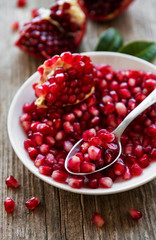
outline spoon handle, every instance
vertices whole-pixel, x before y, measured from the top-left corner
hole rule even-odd
[[[120,139],[121,136],[124,131],[131,122],[140,114],[149,107],[156,102],[156,89],[154,89],[139,105],[126,116],[126,117],[120,124],[113,132],[116,136]]]

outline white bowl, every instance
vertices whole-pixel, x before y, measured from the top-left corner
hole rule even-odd
[[[112,188],[108,189],[104,189],[100,188],[96,189],[86,189],[88,188],[76,189],[72,188],[65,184],[60,183],[53,181],[51,177],[44,176],[39,173],[37,168],[34,165],[33,161],[31,161],[28,155],[23,146],[23,143],[26,138],[24,132],[19,123],[19,117],[22,112],[22,107],[25,102],[31,102],[35,99],[34,92],[32,88],[32,84],[39,81],[39,74],[40,73],[36,72],[27,80],[25,82],[18,91],[13,100],[11,104],[8,116],[8,132],[11,143],[14,150],[19,158],[28,169],[38,177],[44,181],[56,187],[69,191],[76,193],[95,195],[112,194],[129,190],[135,188],[144,184],[150,181],[156,177],[156,162],[151,163],[151,165],[144,170],[142,176],[135,177],[130,180],[126,181],[119,181],[114,183]],[[147,72],[152,72],[156,74],[156,68],[154,65],[143,60],[129,55],[117,53],[109,52],[88,52],[84,55],[90,56],[94,64],[98,64],[103,63],[111,65],[115,69],[124,69],[143,70]]]

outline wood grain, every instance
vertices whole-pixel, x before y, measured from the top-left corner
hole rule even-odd
[[[23,9],[15,8],[16,0],[0,0],[0,31],[1,35],[0,42],[0,136],[0,239],[3,240],[96,240],[156,240],[156,206],[155,202],[156,196],[156,180],[134,190],[123,193],[107,196],[83,196],[63,191],[55,188],[41,181],[27,170],[16,156],[10,144],[7,133],[7,115],[10,104],[17,90],[22,84],[36,69],[40,62],[19,51],[19,50],[12,45],[17,37],[16,33],[11,33],[10,26],[13,20],[18,19],[22,24],[30,19],[30,9],[37,7],[47,7],[52,4],[52,0],[38,0],[28,1],[27,7]],[[155,14],[156,4],[156,0],[136,0],[126,13],[110,22],[97,24],[89,21],[87,27],[87,31],[80,49],[80,51],[88,51],[93,50],[102,31],[112,26],[114,27],[124,36],[125,42],[142,39],[156,41],[156,19]],[[93,211],[99,211],[106,219],[106,225],[101,229],[97,229],[90,221]],[[13,214],[6,214],[3,207],[3,201],[7,196],[12,197],[16,203],[16,209]],[[5,187],[5,178],[10,174],[14,175],[20,182],[22,186],[16,190]],[[41,205],[33,211],[26,209],[24,205],[25,201],[33,196],[38,196],[41,201]],[[137,222],[132,221],[127,215],[127,209],[132,207],[140,209],[143,213],[143,218]]]

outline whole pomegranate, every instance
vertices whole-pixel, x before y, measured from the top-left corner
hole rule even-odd
[[[46,9],[42,8],[35,11],[35,15],[33,11],[33,15],[34,17],[31,22],[26,23],[21,30],[19,39],[14,44],[22,50],[26,52],[30,55],[35,57],[39,59],[47,59],[57,54],[61,54],[63,52],[68,50],[74,53],[81,41],[85,31],[86,17],[80,6],[76,0],[59,0],[50,9]]]
[[[79,0],[79,3],[82,8],[88,17],[93,20],[98,21],[105,21],[110,20],[114,18],[123,12],[130,4],[130,3],[134,1],[135,0]]]

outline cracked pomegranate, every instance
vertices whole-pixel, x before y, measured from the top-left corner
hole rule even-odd
[[[113,0],[79,0],[79,3],[82,8],[88,17],[93,20],[98,21],[105,21],[110,20],[114,18],[126,10],[126,8],[135,0],[117,0],[119,1]]]
[[[86,19],[85,14],[84,14],[76,0],[59,0],[56,4],[49,9],[37,9],[32,12],[32,16],[34,16],[31,22],[26,23],[21,30],[19,38],[14,45],[18,46],[22,50],[26,52],[30,55],[35,57],[39,59],[47,59],[51,57],[56,54],[60,54],[63,52],[68,50],[72,52],[76,50],[80,43],[84,34],[85,29]]]
[[[55,56],[52,58],[45,61],[44,64],[39,67],[37,71],[41,74],[40,81],[37,85],[35,83],[35,93],[37,98],[36,105],[40,107],[44,107],[54,105],[59,106],[72,105],[77,103],[83,100],[89,96],[94,91],[94,87],[95,83],[94,83],[96,75],[96,70],[91,61],[89,57],[78,54],[72,54],[69,52],[65,52],[59,56]],[[65,118],[64,128],[67,131],[73,131],[73,127],[70,122],[76,116],[72,114]]]
[[[94,80],[94,90],[90,96],[79,103],[63,107],[53,104],[45,108],[37,106],[35,102],[23,104],[23,113],[20,117],[20,122],[26,134],[26,139],[24,143],[24,147],[34,163],[39,169],[40,173],[47,175],[54,180],[70,186],[74,188],[80,188],[85,187],[94,189],[99,188],[110,188],[115,180],[119,178],[126,181],[141,174],[144,170],[151,162],[156,160],[156,137],[155,133],[156,125],[156,104],[154,104],[136,118],[127,128],[121,138],[122,148],[122,153],[117,162],[106,170],[83,177],[78,177],[73,174],[72,176],[66,172],[64,165],[66,156],[74,144],[83,137],[85,142],[81,145],[81,151],[76,154],[72,160],[73,171],[80,171],[80,166],[85,171],[92,171],[97,168],[99,168],[105,164],[109,164],[112,160],[112,152],[116,149],[111,132],[116,128],[129,112],[133,110],[156,86],[156,75],[148,72],[129,70],[114,70],[108,65],[101,64],[96,66],[97,74]],[[98,147],[106,136],[100,129],[105,129],[109,132],[107,140],[108,149],[104,152]],[[84,83],[86,82],[82,82],[82,88]]]

